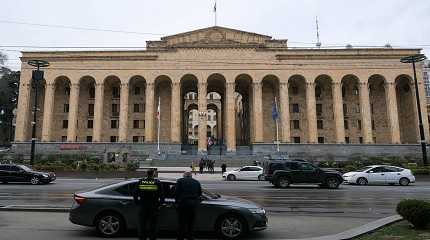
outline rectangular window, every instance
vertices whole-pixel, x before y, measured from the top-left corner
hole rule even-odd
[[[133,120],[133,128],[138,129],[139,127],[139,120]]]
[[[139,136],[133,136],[133,142],[136,142],[134,143],[139,142]]]
[[[375,121],[373,119],[371,123],[372,125],[372,130],[375,130]]]
[[[111,120],[111,128],[113,129],[117,129],[118,127],[118,120]]]
[[[376,143],[376,137],[373,137],[373,143]]]
[[[359,130],[363,129],[362,128],[362,124],[361,120],[357,120],[357,125]]]
[[[350,141],[349,137],[345,137],[345,141],[348,145],[350,142]]]
[[[92,136],[87,136],[86,138],[86,142],[92,142]]]
[[[295,104],[297,103],[293,104],[292,105],[292,112],[295,113],[299,113],[299,104]]]
[[[323,112],[322,104],[316,104],[316,112],[318,116],[321,116]]]
[[[324,143],[324,137],[318,137],[318,143],[322,143],[320,144]]]
[[[88,104],[88,115],[90,116],[94,116],[94,104]]]
[[[343,112],[344,116],[346,116],[348,111],[347,110],[347,104],[344,103],[343,106]]]
[[[293,120],[293,129],[300,129],[300,124],[299,120]]]
[[[68,127],[68,120],[63,120],[63,127],[62,125],[63,129],[67,129]]]
[[[139,104],[134,104],[134,108],[133,108],[135,113],[139,113],[140,111]]]
[[[112,90],[112,98],[120,98],[120,91],[119,87],[113,87]]]
[[[61,142],[67,142],[67,136],[62,136],[61,138]]]
[[[344,120],[344,127],[346,130],[349,129],[349,125],[347,120]]]
[[[88,120],[87,123],[87,127],[88,129],[92,129],[93,127],[93,120]]]
[[[68,113],[69,111],[69,104],[64,104],[64,110],[63,108],[64,112],[64,113]]]
[[[300,143],[300,137],[293,137],[293,142],[296,143]]]
[[[145,120],[142,120],[142,128],[145,128]]]
[[[356,104],[356,113],[360,113],[361,109],[360,111],[360,105],[358,104]]]
[[[370,105],[371,109],[371,114],[375,113],[374,112],[374,105],[372,104]]]
[[[323,120],[317,120],[317,129],[323,129]]]
[[[141,91],[141,88],[139,87],[135,87],[134,90],[134,94],[136,95],[140,95]]]
[[[69,96],[70,94],[70,87],[66,87],[65,90],[65,95]]]
[[[95,88],[94,87],[90,87],[89,90],[89,98],[94,99],[95,97]]]
[[[363,142],[363,137],[359,137],[359,143],[362,144]]]
[[[118,105],[119,104],[112,104],[112,116],[119,116]]]
[[[117,138],[119,137],[115,136],[110,136],[110,142],[117,142]]]

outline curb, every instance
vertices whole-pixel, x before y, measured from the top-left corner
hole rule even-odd
[[[53,207],[45,206],[25,205],[8,205],[6,206],[0,206],[0,212],[3,211],[8,212],[6,211],[25,212],[68,212],[70,211],[70,207]]]

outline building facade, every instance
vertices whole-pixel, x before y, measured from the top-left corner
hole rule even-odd
[[[301,49],[289,48],[286,40],[277,40],[269,36],[216,26],[165,37],[158,41],[148,41],[146,50],[130,51],[23,52],[16,134],[16,143],[31,141],[32,106],[34,99],[31,83],[31,72],[33,68],[25,63],[31,59],[42,59],[50,62],[50,66],[45,69],[45,80],[37,86],[40,90],[36,139],[41,142],[95,143],[112,142],[127,144],[137,143],[151,145],[157,141],[157,119],[158,99],[160,99],[160,142],[180,148],[186,145],[197,144],[199,152],[207,152],[208,136],[213,136],[226,146],[227,153],[235,153],[239,146],[255,147],[273,143],[278,139],[283,144],[358,144],[369,145],[418,144],[419,135],[412,67],[399,61],[401,57],[419,53],[420,49],[375,48],[369,49]],[[425,96],[422,66],[418,73],[420,95]],[[278,132],[272,116],[273,103],[277,103],[278,119]],[[421,106],[423,116],[427,116],[426,100],[422,97]],[[428,119],[424,117],[425,135],[429,140]]]

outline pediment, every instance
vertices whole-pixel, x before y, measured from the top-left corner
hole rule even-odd
[[[206,28],[163,37],[162,36],[161,41],[147,41],[147,48],[167,48],[190,47],[236,47],[265,46],[268,42],[272,43],[278,40],[273,40],[272,37],[260,34],[222,27],[216,26],[212,27]],[[281,41],[286,44],[286,39]]]

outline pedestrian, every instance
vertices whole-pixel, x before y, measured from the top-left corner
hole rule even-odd
[[[199,168],[200,174],[203,174],[204,166],[203,159],[201,159],[199,163]]]
[[[192,174],[193,172],[195,176],[197,174],[195,170],[194,162],[193,161],[190,167],[191,169]]]
[[[221,165],[222,176],[224,172],[226,172],[227,165],[224,163]]]
[[[154,178],[154,169],[149,169],[145,178],[140,179],[137,185],[133,194],[134,203],[139,206],[138,215],[138,235],[140,240],[145,240],[148,238],[151,240],[155,240],[157,236],[157,217],[159,208],[164,202],[164,195],[163,188],[161,183],[158,179]]]
[[[178,235],[177,240],[183,240],[185,237],[189,240],[193,240],[193,230],[195,217],[196,213],[196,209],[200,202],[200,198],[202,194],[201,184],[196,180],[192,178],[192,172],[186,172],[183,174],[183,178],[178,179],[176,183],[175,194],[175,202],[177,206],[178,220]]]
[[[210,163],[211,169],[211,173],[214,174],[215,160],[211,160]]]

